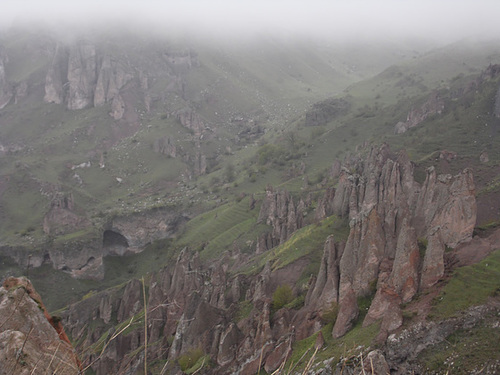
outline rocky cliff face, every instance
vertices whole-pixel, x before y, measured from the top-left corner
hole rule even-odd
[[[437,114],[441,114],[444,109],[444,102],[437,93],[433,93],[420,107],[416,108],[412,108],[408,114],[405,122],[398,122],[395,126],[395,133],[400,134],[404,133],[409,129],[418,125],[431,115]]]
[[[150,243],[158,239],[170,238],[187,219],[184,215],[164,209],[156,209],[128,215],[118,216],[98,228],[92,226],[88,220],[76,214],[73,210],[73,201],[71,196],[59,195],[53,200],[51,209],[44,219],[44,229],[48,234],[59,235],[46,242],[38,244],[37,251],[21,246],[2,246],[0,250],[3,255],[11,258],[19,265],[24,268],[36,268],[44,264],[51,264],[55,269],[64,271],[79,279],[102,279],[104,276],[103,257],[110,255],[123,255],[141,252]],[[72,235],[75,230],[80,230],[83,234],[74,238]]]
[[[358,315],[357,298],[376,292],[374,300],[366,318],[366,325],[381,318],[388,320],[381,325],[390,331],[402,323],[394,306],[412,299],[419,289],[431,286],[443,275],[443,257],[445,245],[452,248],[471,238],[476,219],[476,209],[472,173],[467,169],[457,176],[445,175],[436,176],[434,168],[429,169],[425,182],[420,186],[413,178],[413,166],[404,152],[394,156],[386,145],[379,148],[372,148],[365,160],[348,160],[341,173],[333,201],[333,210],[335,214],[349,218],[351,230],[339,265],[340,279],[338,290],[339,315],[333,331],[334,336],[339,337],[347,332]],[[421,260],[418,239],[427,242],[427,250]]]
[[[228,277],[226,260],[207,268],[202,265],[197,256],[183,250],[174,264],[152,276],[148,290],[148,342],[152,343],[148,349],[148,358],[172,358],[172,366],[168,373],[181,373],[173,360],[195,349],[200,349],[215,362],[215,369],[209,373],[226,374],[238,373],[253,374],[258,370],[260,361],[270,371],[277,368],[290,350],[294,337],[290,329],[295,312],[281,310],[272,316],[270,296],[278,284],[282,282],[293,284],[300,275],[296,272],[291,273],[285,270],[273,275],[267,267],[258,275],[251,279],[242,276]],[[113,315],[120,322],[135,322],[141,319],[143,308],[141,282],[133,280],[124,287],[99,294],[69,308],[65,315],[64,322],[73,338],[85,337],[85,346],[92,344],[107,330],[102,323],[109,323]],[[132,357],[130,361],[122,360],[127,353],[140,349],[143,344],[144,330],[139,325],[132,333],[119,336],[109,344],[104,354],[93,367],[98,374],[113,373],[140,366],[143,360],[141,356]],[[242,300],[247,300],[251,309],[239,317],[239,307]],[[96,355],[91,354],[88,361],[95,359]]]
[[[169,238],[174,235],[178,229],[187,219],[182,215],[177,212],[166,209],[155,209],[147,211],[123,216],[118,216],[105,226],[105,230],[103,236],[103,251],[104,255],[122,255],[126,253],[136,253],[142,251],[147,244],[159,239]]]
[[[494,113],[497,118],[500,118],[500,86],[499,88],[496,95],[495,100]]]
[[[0,289],[0,374],[10,375],[38,373],[50,373],[79,374],[82,368],[79,360],[59,320],[49,315],[40,298],[29,281],[25,278],[8,278]]]
[[[261,236],[258,241],[257,248],[257,252],[265,251],[285,242],[296,230],[304,226],[304,217],[306,209],[306,204],[301,198],[296,205],[290,194],[285,190],[279,190],[275,191],[271,185],[266,188],[266,194],[262,204],[257,221],[264,223],[272,227],[272,231]]]
[[[341,116],[347,113],[350,108],[351,104],[347,100],[343,99],[337,99],[328,99],[314,104],[311,109],[306,112],[305,121],[305,126],[318,126],[323,125],[337,117]]]
[[[55,49],[53,59],[46,75],[44,100],[49,103],[66,103],[68,109],[73,110],[81,109],[91,106],[99,107],[107,103],[112,103],[111,115],[115,120],[119,120],[123,117],[125,105],[120,91],[134,76],[130,68],[125,65],[120,61],[115,61],[108,55],[101,56],[94,43],[82,40],[68,47],[58,44]]]
[[[13,95],[13,93],[9,83],[8,83],[5,71],[5,66],[8,61],[8,58],[2,46],[0,46],[0,109],[4,108],[10,101]]]
[[[272,271],[269,263],[255,275],[230,274],[231,255],[205,266],[196,255],[183,250],[176,262],[152,276],[149,286],[148,307],[148,341],[152,343],[147,352],[150,358],[176,359],[195,349],[200,349],[216,363],[215,368],[205,373],[230,374],[254,374],[261,365],[269,372],[276,370],[290,352],[292,342],[308,337],[322,327],[321,315],[334,305],[338,305],[338,315],[332,334],[337,338],[347,332],[359,314],[358,299],[367,296],[374,298],[364,319],[364,325],[382,321],[378,340],[382,342],[403,323],[401,304],[411,301],[417,293],[430,287],[443,277],[445,247],[451,248],[470,239],[475,218],[474,186],[470,172],[466,170],[456,176],[436,175],[433,169],[429,169],[426,181],[421,185],[413,180],[413,165],[404,152],[393,154],[386,145],[368,150],[366,158],[350,158],[345,161],[335,193],[330,188],[321,201],[329,201],[328,207],[339,215],[349,218],[350,233],[346,243],[337,243],[332,235],[326,239],[319,272],[310,282],[307,292],[294,288],[296,293],[303,293],[305,302],[302,308],[272,310],[271,298],[278,285],[295,285],[308,260],[300,259],[282,269]],[[117,316],[118,322],[125,323],[131,319],[141,319],[143,308],[140,283],[135,279],[119,292],[107,292],[93,296],[91,301],[73,306],[65,313],[65,321],[74,337],[85,336],[90,340],[98,338],[102,331],[87,331],[82,322],[93,321],[110,322],[110,316]],[[273,228],[271,244],[278,244],[301,226],[303,202],[295,205],[288,193],[268,188],[258,220],[268,222]],[[125,370],[123,366],[139,367],[143,358],[138,356],[125,364],[119,360],[125,353],[139,350],[143,342],[144,330],[138,327],[134,332],[111,342],[105,356],[95,368],[98,374]],[[179,373],[174,364],[170,373]]]
[[[77,231],[85,228],[91,225],[90,221],[83,216],[77,214],[75,211],[74,199],[72,194],[64,195],[66,194],[59,194],[51,201],[51,207],[48,213],[44,216],[43,227],[44,232],[49,235],[61,235]]]

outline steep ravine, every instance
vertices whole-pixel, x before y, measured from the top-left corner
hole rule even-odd
[[[295,343],[313,335],[327,324],[325,317],[333,306],[338,306],[338,314],[331,332],[332,338],[339,338],[348,333],[360,314],[360,300],[369,300],[368,311],[362,311],[364,328],[376,323],[379,328],[376,339],[381,351],[370,355],[381,359],[381,368],[390,368],[393,373],[407,373],[406,358],[393,353],[403,320],[403,308],[420,296],[426,294],[445,278],[450,266],[448,260],[452,254],[474,250],[471,240],[476,219],[475,190],[471,171],[465,170],[456,176],[438,175],[431,167],[422,185],[413,179],[413,165],[404,152],[393,154],[386,145],[365,150],[365,157],[348,158],[344,162],[334,194],[330,188],[317,208],[321,215],[337,215],[349,219],[350,232],[346,242],[337,243],[334,237],[325,238],[324,252],[319,271],[304,290],[296,284],[308,262],[306,257],[275,270],[268,262],[259,273],[241,272],[246,257],[234,252],[208,264],[201,262],[197,254],[184,249],[175,262],[147,278],[147,357],[152,369],[158,373],[165,364],[169,374],[182,373],[179,363],[188,356],[197,356],[204,365],[201,374],[255,374],[261,366],[269,373],[274,371],[288,358]],[[97,374],[126,373],[144,364],[144,306],[141,281],[133,280],[125,285],[93,295],[65,310],[62,315],[66,329],[81,348],[95,348],[85,353]],[[284,242],[290,233],[283,234],[283,228],[298,227],[299,209],[282,193],[275,194],[269,189],[266,203],[262,205],[260,218],[274,218],[274,243]],[[305,302],[276,309],[273,305],[276,289],[288,284]],[[99,340],[108,340],[110,324],[118,329],[129,324],[127,330],[109,342],[102,354],[94,345]],[[336,362],[326,361],[321,372],[325,374],[333,373]],[[485,310],[489,313],[499,307],[493,304]],[[495,249],[493,240],[484,255]],[[442,334],[441,341],[449,334]]]

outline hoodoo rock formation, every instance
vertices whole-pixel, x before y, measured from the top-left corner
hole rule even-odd
[[[433,167],[428,170],[426,179],[421,187],[413,178],[413,165],[404,152],[394,155],[385,144],[378,148],[372,148],[365,160],[356,159],[348,160],[342,171],[334,198],[333,213],[349,218],[351,230],[340,262],[339,305],[339,315],[332,334],[337,338],[346,333],[358,314],[357,298],[373,293],[373,285],[376,285],[376,293],[372,307],[367,316],[367,323],[385,316],[388,309],[381,306],[390,306],[396,296],[403,302],[410,301],[421,287],[429,287],[443,275],[444,270],[442,266],[445,246],[452,248],[471,238],[476,219],[475,190],[471,171],[466,169],[457,176],[437,175]],[[418,239],[424,239],[429,248],[421,260]],[[383,271],[387,278],[381,277],[381,264],[389,265],[389,270]]]
[[[266,195],[262,203],[257,221],[271,226],[272,231],[260,237],[258,244],[257,252],[265,251],[285,242],[296,230],[304,226],[304,218],[306,206],[305,202],[301,198],[297,204],[295,204],[292,196],[285,190],[279,191],[275,191],[271,185],[266,188]]]
[[[476,216],[473,179],[470,171],[466,170],[456,176],[438,175],[432,167],[421,185],[413,179],[414,166],[403,151],[395,154],[385,145],[369,149],[365,158],[348,158],[344,161],[336,189],[329,188],[317,206],[323,216],[335,214],[349,220],[350,232],[346,243],[338,243],[332,235],[326,239],[318,274],[309,281],[308,291],[295,286],[306,263],[300,259],[282,268],[273,270],[269,262],[256,274],[242,274],[231,268],[233,253],[208,265],[184,248],[176,261],[151,277],[148,289],[148,358],[167,359],[172,361],[171,373],[181,373],[174,360],[197,350],[211,358],[215,368],[205,370],[212,374],[254,374],[261,365],[269,372],[276,370],[289,354],[292,342],[311,336],[325,324],[321,319],[322,314],[334,305],[338,305],[338,315],[332,333],[334,337],[343,336],[359,316],[358,298],[367,297],[373,299],[364,319],[364,326],[381,321],[379,339],[381,343],[402,324],[401,304],[412,300],[416,294],[435,284],[444,274],[444,255],[446,247],[451,248],[470,239]],[[64,320],[73,338],[84,337],[87,345],[103,335],[113,315],[120,324],[142,319],[144,309],[140,282],[135,280],[120,288],[97,294],[69,308],[64,315]],[[283,242],[303,224],[304,202],[295,205],[289,193],[268,187],[258,219],[273,227],[266,245],[275,246]],[[118,337],[110,343],[102,357],[93,367],[98,374],[113,373],[140,366],[144,358],[137,356],[126,362],[118,360],[128,353],[140,351],[144,336],[144,324],[139,324],[131,333]],[[273,294],[279,285],[292,285],[295,293],[304,295],[304,305],[299,308],[282,308],[276,311],[271,303]],[[387,368],[387,364],[381,360],[380,368]]]

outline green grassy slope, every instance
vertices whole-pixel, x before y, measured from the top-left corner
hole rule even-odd
[[[500,162],[497,122],[491,114],[494,97],[499,84],[498,79],[483,83],[480,92],[473,92],[462,98],[454,98],[453,93],[475,78],[490,63],[500,62],[499,45],[465,43],[453,45],[426,53],[415,52],[407,45],[368,45],[364,48],[321,41],[287,41],[264,39],[257,43],[206,45],[196,41],[188,42],[200,62],[183,74],[184,94],[163,91],[171,78],[163,71],[155,70],[155,64],[165,64],[156,51],[180,51],[188,47],[180,42],[159,40],[145,41],[139,47],[130,40],[121,47],[120,43],[101,42],[100,47],[116,58],[126,56],[131,65],[151,70],[150,91],[154,100],[149,113],[138,100],[137,109],[140,125],[114,122],[109,115],[110,105],[70,112],[60,105],[42,103],[44,74],[49,59],[7,67],[7,74],[15,80],[28,80],[33,88],[22,102],[5,106],[0,115],[0,144],[19,146],[19,150],[0,156],[0,243],[22,243],[29,247],[32,239],[44,240],[41,223],[50,206],[50,193],[55,190],[73,194],[78,212],[97,224],[114,215],[170,204],[185,208],[194,218],[176,238],[174,252],[185,246],[200,252],[203,259],[217,257],[234,246],[249,253],[258,235],[270,229],[256,222],[258,206],[250,211],[248,200],[251,193],[260,200],[267,184],[286,189],[296,196],[319,195],[324,188],[323,181],[332,162],[355,150],[360,144],[387,142],[394,151],[404,147],[416,163],[418,173],[436,161],[436,152],[445,149],[457,152],[458,156],[443,172],[454,172],[466,166],[484,169],[485,183],[498,181],[488,170]],[[394,124],[405,120],[409,110],[423,103],[434,89],[445,99],[445,110],[402,135],[394,135]],[[320,126],[304,127],[304,113],[314,102],[332,96],[345,98],[351,105],[350,111]],[[192,108],[214,131],[197,144],[191,131],[182,126],[172,113],[182,108]],[[32,36],[21,34],[3,43],[14,62],[38,54],[36,48],[27,55],[23,54]],[[177,147],[178,156],[174,158],[154,152],[153,143],[164,136],[170,138]],[[199,150],[207,157],[207,176],[193,175],[194,156]],[[305,242],[322,231],[321,227],[307,227],[297,235]],[[259,161],[266,145],[273,145],[278,154],[272,161]],[[241,134],[242,128],[262,127],[258,136],[246,138]],[[487,165],[479,165],[478,156],[487,149],[491,158]],[[123,259],[122,270],[130,263],[134,274],[140,269],[131,259]],[[90,168],[69,168],[88,161],[92,162]],[[109,278],[123,279],[114,266]],[[294,172],[302,162],[306,165],[303,174]],[[310,255],[306,251],[297,253],[297,257]],[[98,167],[102,155],[105,168]],[[232,169],[232,176],[228,179],[228,168]]]

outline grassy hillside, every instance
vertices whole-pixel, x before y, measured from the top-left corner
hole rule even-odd
[[[479,190],[487,188],[489,193],[498,191],[498,176],[493,172],[500,161],[499,120],[492,115],[499,77],[484,80],[479,89],[458,96],[491,63],[500,63],[499,44],[466,41],[437,49],[409,43],[383,43],[350,45],[314,40],[291,41],[266,38],[237,45],[220,43],[211,45],[197,40],[149,39],[144,36],[125,37],[111,33],[94,40],[97,48],[137,71],[147,72],[151,104],[148,112],[140,89],[133,92],[135,121],[116,121],[109,115],[111,104],[74,111],[67,110],[65,105],[43,103],[45,77],[56,42],[49,37],[19,32],[3,34],[1,43],[9,57],[5,75],[12,85],[27,81],[28,94],[0,111],[0,143],[7,151],[0,153],[0,244],[21,244],[36,251],[47,238],[42,229],[43,220],[56,193],[73,194],[76,212],[97,227],[113,216],[165,205],[175,205],[193,218],[171,244],[152,243],[159,259],[186,246],[206,259],[217,257],[235,246],[250,254],[258,235],[270,229],[256,222],[260,201],[268,184],[287,190],[296,196],[317,198],[323,191],[332,162],[354,152],[359,145],[386,142],[395,150],[405,148],[416,165],[419,177],[428,165],[436,164],[441,172],[452,173],[471,166],[481,174]],[[422,105],[434,91],[444,100],[444,109],[403,134],[394,135],[394,126],[400,121],[405,121],[409,111]],[[348,110],[315,126],[305,126],[305,116],[313,104],[328,98],[341,99],[348,103]],[[109,260],[105,286],[148,270],[140,265],[147,257]],[[208,129],[201,139],[181,124],[175,113],[187,109],[194,111]],[[334,224],[326,222],[317,227],[306,227],[292,239],[299,242],[316,238],[314,248],[320,248],[322,237]],[[169,64],[162,56],[190,51],[196,63],[187,69]],[[175,158],[156,151],[155,141],[167,138],[176,146]],[[311,256],[306,252],[289,252],[291,242],[275,250],[275,266],[279,268],[280,251],[296,257]],[[206,174],[199,176],[194,172],[198,154],[206,159]],[[457,157],[447,164],[439,160],[440,150],[456,151]],[[182,89],[168,89],[174,76],[182,82]],[[39,272],[40,282],[50,287],[48,272]],[[489,162],[480,163],[479,154],[488,150]],[[258,206],[250,210],[249,198],[253,194]],[[81,293],[95,286],[79,284]],[[163,265],[156,261],[150,270]],[[120,274],[119,269],[128,269],[127,274]]]

